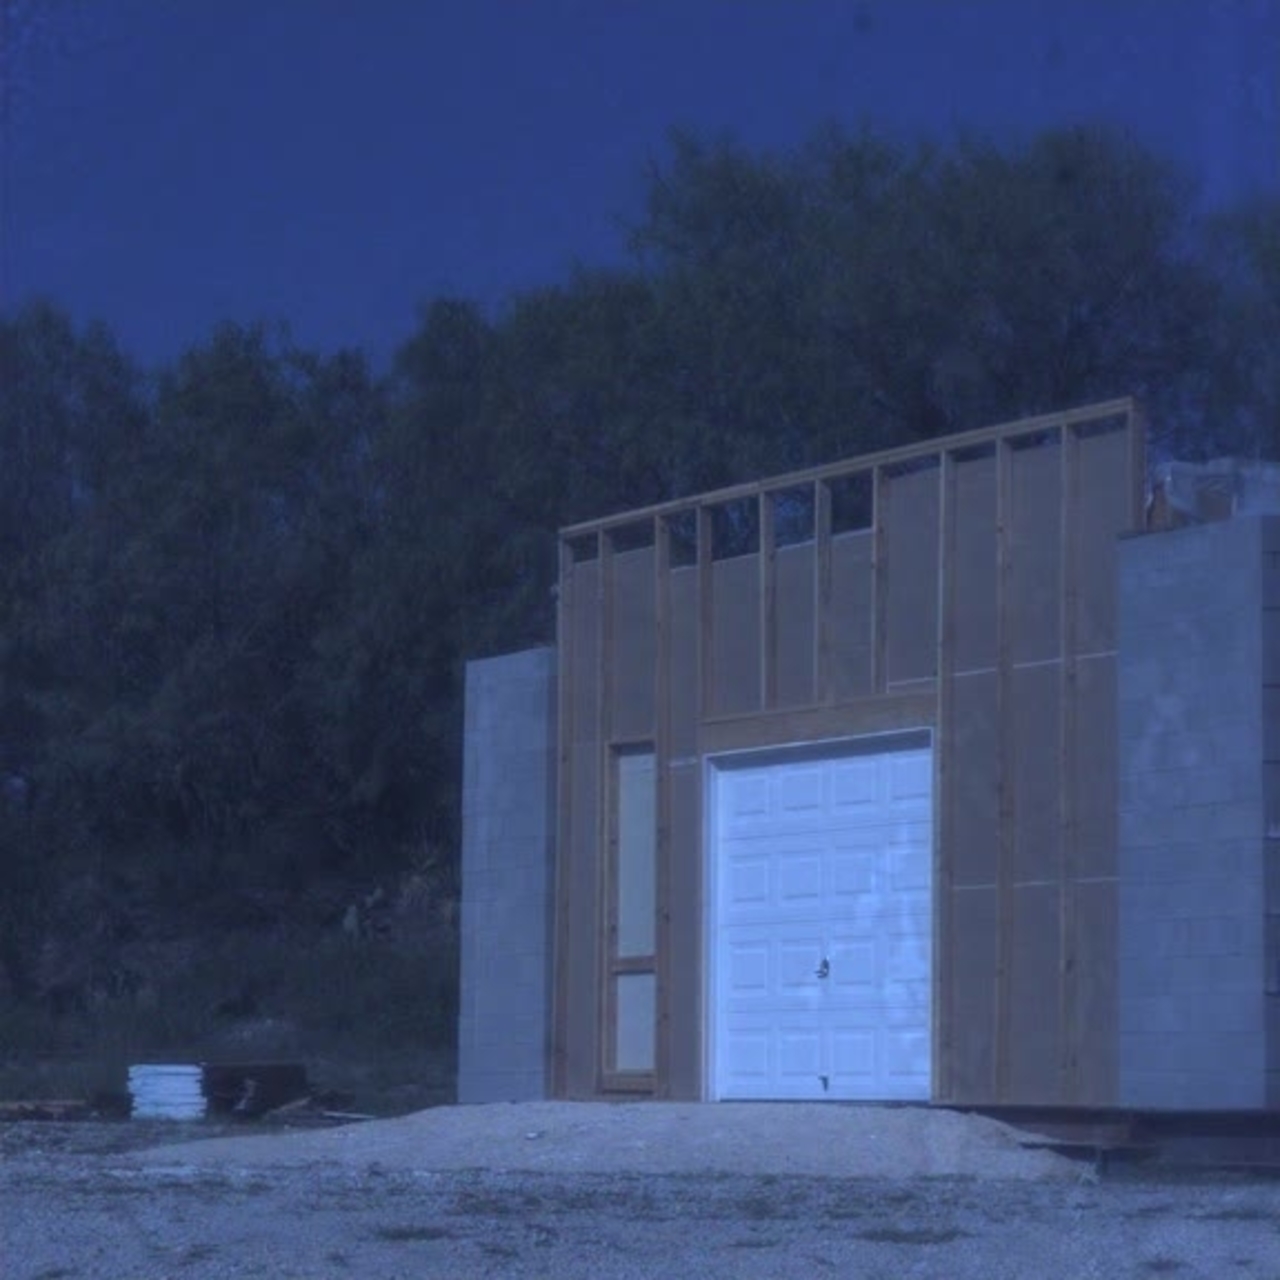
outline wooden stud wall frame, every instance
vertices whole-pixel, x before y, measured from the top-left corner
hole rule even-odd
[[[1114,700],[1114,540],[1142,527],[1146,483],[1143,414],[1134,400],[1121,399],[934,440],[579,524],[563,531],[560,556],[558,824],[551,1079],[560,1096],[593,1096],[633,1088],[672,1098],[701,1096],[705,1011],[695,957],[706,954],[702,884],[705,760],[718,752],[772,748],[904,728],[932,728],[935,742],[933,1090],[940,1102],[1109,1105],[1115,1074],[1095,1029],[1078,1026],[1082,1008],[1103,1009],[1116,992],[1082,987],[1082,970],[1105,973],[1106,945],[1081,915],[1082,876],[1094,911],[1114,895],[1114,839],[1082,849],[1080,815],[1096,785],[1107,696]],[[610,952],[610,758],[621,744],[641,738],[652,743],[655,758],[656,982],[655,1070],[649,1080],[623,1079],[607,1070],[615,1017],[610,989],[619,962]],[[635,668],[640,647],[615,645],[617,583],[624,556],[628,582],[652,591],[652,667]],[[713,543],[713,511],[740,502],[756,524],[754,549],[722,559]],[[870,478],[870,528],[836,529],[835,488],[862,483]],[[1053,837],[1043,851],[1034,845],[1028,794],[1051,796]],[[1041,1043],[1027,1027],[1028,992],[1040,993],[1045,1026]],[[905,592],[893,576],[923,565],[936,577]],[[1023,704],[1031,694],[1046,706],[1043,732]],[[614,532],[648,523],[650,531],[615,546]],[[650,711],[636,720],[636,689],[652,690]],[[595,980],[564,971],[594,955]],[[625,740],[611,711],[628,694]],[[681,529],[680,563],[673,563],[673,528]],[[915,657],[899,662],[906,631]],[[995,553],[985,563],[972,549],[990,545]],[[1027,658],[1027,635],[1044,651]],[[1080,695],[1085,664],[1092,694]],[[927,519],[911,505],[927,497]]]

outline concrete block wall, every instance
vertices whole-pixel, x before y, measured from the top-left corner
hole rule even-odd
[[[1268,1105],[1272,1057],[1266,989],[1269,949],[1275,956],[1280,937],[1267,927],[1268,800],[1280,799],[1263,758],[1272,718],[1280,730],[1280,708],[1264,712],[1264,647],[1264,611],[1264,564],[1280,528],[1274,517],[1251,517],[1131,538],[1121,543],[1119,562],[1119,877],[1118,1072],[1120,1105],[1149,1109],[1247,1109]]]
[[[1267,1042],[1267,1107],[1280,1109],[1280,516],[1262,519],[1262,703],[1264,819],[1263,870],[1265,906],[1264,933],[1265,971],[1264,1019]]]
[[[553,886],[556,666],[554,649],[544,648],[469,663],[467,667],[464,752],[458,1100],[463,1103],[533,1100],[548,1097],[547,1053],[551,990],[550,950]]]

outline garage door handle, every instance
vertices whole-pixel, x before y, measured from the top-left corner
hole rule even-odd
[[[820,979],[824,979],[828,977],[830,972],[830,967],[829,960],[824,957],[819,966],[815,971],[815,976]]]

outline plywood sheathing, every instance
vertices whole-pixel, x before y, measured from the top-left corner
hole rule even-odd
[[[562,782],[567,888],[559,898],[558,954],[574,966],[586,959],[583,931],[607,934],[608,883],[586,866],[608,846],[608,752],[650,736],[659,777],[658,1064],[654,1089],[671,1097],[697,1097],[702,1089],[704,1002],[702,769],[706,754],[902,728],[934,727],[937,750],[935,1096],[942,1101],[1105,1104],[1114,1088],[1115,722],[1114,537],[1140,527],[1144,490],[1139,416],[1131,401],[1120,401],[981,431],[622,515],[565,531],[566,545],[597,539],[596,558],[563,561],[561,651],[567,784]],[[591,978],[558,972],[557,1043],[564,1091],[600,1089],[608,1016],[608,937]],[[712,511],[732,501],[752,512],[757,542],[748,554],[713,555]],[[833,486],[857,475],[872,477],[872,508],[866,528],[833,529]],[[781,493],[812,494],[812,537],[780,546],[775,520]],[[672,565],[665,523],[678,519],[699,532],[694,562]],[[650,521],[649,547],[609,552],[605,534]],[[593,671],[583,652],[602,655]]]

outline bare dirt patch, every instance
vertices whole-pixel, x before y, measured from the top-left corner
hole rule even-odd
[[[130,1158],[146,1165],[281,1167],[327,1163],[420,1171],[475,1169],[519,1172],[732,1174],[893,1178],[936,1176],[990,1179],[1080,1179],[1081,1166],[1054,1154],[1021,1148],[1017,1131],[989,1118],[921,1107],[787,1104],[607,1103],[545,1102],[431,1109],[406,1116],[317,1132],[226,1137],[138,1152]]]

